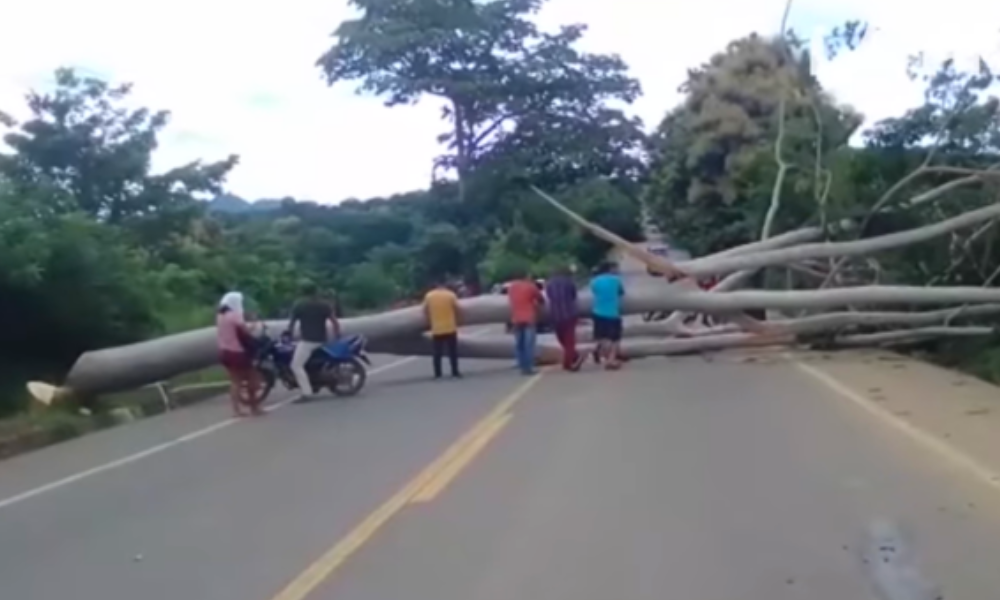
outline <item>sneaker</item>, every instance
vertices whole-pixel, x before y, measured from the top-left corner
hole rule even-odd
[[[583,354],[578,353],[575,360],[572,364],[570,370],[573,371],[579,371],[582,366],[585,362],[587,357]]]

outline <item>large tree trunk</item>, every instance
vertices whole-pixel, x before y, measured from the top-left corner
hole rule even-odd
[[[674,290],[672,285],[665,293],[657,290],[639,290],[624,299],[623,309],[626,314],[677,310],[716,313],[736,313],[752,309],[827,309],[850,305],[953,304],[1000,303],[1000,289],[966,288],[926,288],[875,286],[814,291],[741,291],[723,294],[714,294],[698,291]],[[66,385],[78,393],[95,394],[130,389],[210,366],[217,361],[214,327],[199,330],[120,347],[87,352],[78,359],[67,376]],[[427,329],[424,313],[419,307],[410,307],[381,314],[342,320],[343,333],[365,335],[375,347],[390,340],[412,338]],[[462,301],[462,314],[465,325],[475,325],[505,322],[510,314],[506,297],[486,296]],[[590,297],[584,294],[577,306],[583,317],[590,314]],[[279,331],[287,324],[283,321],[274,321],[267,324],[271,331]]]
[[[677,265],[583,219],[538,189],[540,195],[575,222],[658,271],[676,276],[730,274],[714,291],[727,293],[707,293],[693,288],[691,279],[659,289],[631,289],[622,306],[625,314],[659,311],[714,313],[735,319],[737,327],[722,328],[693,339],[652,340],[626,343],[626,352],[633,356],[695,352],[728,347],[794,342],[801,335],[863,325],[931,325],[937,328],[833,338],[842,345],[892,343],[935,335],[983,335],[986,329],[946,328],[954,313],[915,313],[904,318],[897,313],[841,313],[778,321],[765,328],[745,316],[748,311],[778,310],[782,311],[819,310],[853,307],[940,305],[970,305],[960,317],[994,313],[1000,301],[999,289],[871,286],[822,290],[754,291],[729,291],[762,274],[762,267],[788,265],[811,259],[862,255],[921,242],[1000,216],[1000,205],[987,206],[935,224],[903,232],[851,242],[829,243],[803,243],[819,238],[823,231],[813,228],[792,232]],[[116,391],[144,385],[216,363],[215,328],[207,328],[122,347],[91,351],[81,356],[66,377],[66,390],[85,395]],[[421,336],[427,324],[419,306],[341,321],[345,333],[366,335],[373,351],[419,355],[429,353],[428,343]],[[464,325],[506,322],[509,311],[506,297],[488,296],[461,301]],[[468,357],[512,359],[512,341],[504,339],[484,340],[464,339],[459,350]],[[667,331],[682,317],[675,315],[665,324],[628,327],[628,332],[650,334]],[[539,357],[545,362],[556,360],[557,349],[542,345]],[[581,316],[590,315],[590,298],[585,294],[577,306]],[[275,332],[284,327],[284,321],[267,324]],[[753,335],[749,330],[770,335]]]
[[[468,359],[494,359],[514,361],[515,357],[513,336],[475,337],[464,337],[460,335],[458,341],[458,350],[461,357]],[[369,344],[369,350],[374,353],[410,356],[433,356],[431,341],[426,335],[411,338],[393,339]],[[561,360],[562,352],[558,346],[541,342],[536,346],[536,359],[541,364],[555,364]]]
[[[978,326],[958,327],[948,327],[940,326],[898,331],[892,331],[864,334],[857,334],[838,337],[833,340],[833,346],[846,348],[855,347],[897,345],[920,342],[931,338],[950,337],[980,337],[996,334],[996,329],[989,327]]]
[[[800,318],[775,320],[769,321],[768,325],[777,331],[803,334],[867,326],[885,327],[942,325],[957,320],[1000,314],[1000,304],[984,304],[975,306],[918,312],[884,311],[861,312],[849,311],[819,314]],[[661,337],[675,335],[677,330],[664,321],[653,323],[631,323],[624,325],[623,334],[628,337]],[[685,330],[684,334],[695,337],[701,337],[740,332],[744,329],[737,324],[726,324],[720,326]]]

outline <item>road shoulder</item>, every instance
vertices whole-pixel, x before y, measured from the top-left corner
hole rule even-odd
[[[878,350],[862,350],[836,353],[802,353],[792,356],[800,368],[818,384],[830,388],[846,399],[987,484],[1000,490],[1000,388],[971,376],[888,351]]]

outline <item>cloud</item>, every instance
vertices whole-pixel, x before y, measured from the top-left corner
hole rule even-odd
[[[238,3],[233,0],[178,0],[157,5],[110,0],[12,0],[6,7],[0,33],[0,107],[17,115],[23,106],[21,98],[27,89],[44,85],[57,65],[76,65],[108,78],[135,82],[136,102],[172,111],[172,122],[156,160],[162,169],[197,158],[218,159],[235,152],[242,158],[229,183],[234,192],[251,198],[293,196],[326,202],[388,194],[427,185],[436,138],[443,125],[433,101],[410,107],[384,108],[379,100],[356,96],[349,85],[327,88],[313,62],[330,45],[330,33],[349,13],[346,3],[329,0],[289,0],[276,10],[268,3]],[[551,0],[539,19],[546,26],[582,21],[591,25],[584,46],[595,51],[620,53],[643,83],[645,94],[634,109],[652,127],[678,99],[677,89],[690,67],[696,66],[733,39],[754,31],[775,32],[784,0],[701,0],[694,2],[635,0]],[[919,101],[920,87],[905,79],[906,55],[925,49],[936,58],[953,51],[964,57],[998,51],[1000,4],[981,0],[951,0],[945,19],[939,6],[915,4],[902,11],[895,0],[842,0],[837,3],[798,0],[790,24],[807,35],[851,18],[869,19],[875,28],[868,43],[856,52],[817,67],[821,80],[841,99],[875,119],[895,114]]]

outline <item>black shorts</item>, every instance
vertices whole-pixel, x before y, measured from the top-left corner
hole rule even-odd
[[[592,315],[593,329],[593,338],[597,341],[605,340],[615,342],[620,341],[622,336],[622,318],[611,318]]]

